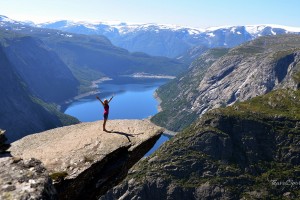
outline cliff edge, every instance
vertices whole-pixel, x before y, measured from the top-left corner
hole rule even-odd
[[[152,155],[139,162],[132,168],[123,182],[106,193],[98,200],[111,200],[115,199],[134,200],[170,199],[174,200],[187,199],[199,199],[204,200],[219,199],[300,199],[300,90],[280,89],[244,102],[238,102],[231,106],[212,110],[206,113],[192,125],[169,140]]]
[[[148,152],[159,138],[162,132],[161,128],[154,125],[147,120],[110,120],[107,125],[107,129],[111,132],[106,132],[102,131],[102,121],[78,124],[54,129],[37,134],[27,136],[11,144],[10,151],[12,156],[27,159],[34,158],[40,160],[48,171],[58,193],[59,199],[95,199],[105,193],[106,191],[119,182],[126,176],[129,169],[131,167]]]

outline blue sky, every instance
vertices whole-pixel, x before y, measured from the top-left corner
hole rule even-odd
[[[47,21],[62,19],[68,19],[78,21],[118,21],[134,23],[150,23],[173,24],[192,27],[205,28],[213,26],[236,25],[273,24],[300,27],[300,0],[205,0],[112,0],[0,0],[0,14],[16,20],[31,20],[36,22]]]

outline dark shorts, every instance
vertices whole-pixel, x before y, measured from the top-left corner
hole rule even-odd
[[[104,114],[103,116],[106,121],[108,118],[108,114]]]

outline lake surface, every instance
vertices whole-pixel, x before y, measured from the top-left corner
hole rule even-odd
[[[97,95],[102,99],[109,99],[113,94],[115,95],[113,99],[110,103],[110,108],[109,119],[144,119],[154,115],[157,113],[158,102],[153,95],[156,89],[161,85],[167,82],[169,80],[157,79],[131,79],[133,80],[127,78],[126,80],[110,81],[106,81],[99,84],[100,94]],[[78,100],[70,104],[66,109],[64,113],[68,114],[77,118],[83,122],[88,122],[95,121],[103,119],[103,108],[100,102],[94,96],[90,96]],[[144,156],[150,155],[166,141],[170,139],[168,136],[163,134],[152,149]]]

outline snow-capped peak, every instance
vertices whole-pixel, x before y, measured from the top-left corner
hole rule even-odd
[[[4,22],[15,23],[16,23],[16,21],[9,18],[3,15],[0,15],[0,21]]]
[[[292,33],[299,33],[300,31],[300,27],[292,27],[280,25],[272,24],[263,24],[259,25],[249,25],[245,26],[247,32],[249,32],[251,34],[257,34],[263,30],[268,27],[272,29],[283,29],[284,30],[287,32]],[[272,30],[271,31],[275,36],[275,32]]]

